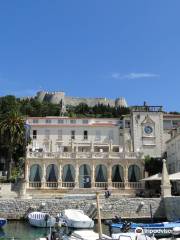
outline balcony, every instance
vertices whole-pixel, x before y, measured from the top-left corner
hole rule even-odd
[[[31,151],[27,152],[27,159],[50,159],[91,159],[109,159],[107,158],[114,159],[136,159],[141,157],[142,156],[138,153],[132,152],[121,152],[123,153],[117,152],[61,152],[63,153],[57,152],[37,152],[35,151],[33,152]]]

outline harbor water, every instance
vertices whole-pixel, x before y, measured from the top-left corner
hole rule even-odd
[[[5,240],[9,239],[9,240],[13,239],[26,240],[34,240],[40,237],[47,236],[48,232],[49,234],[49,229],[43,228],[36,228],[29,225],[28,222],[18,221],[8,221],[7,225],[1,229],[0,230],[0,240]],[[102,225],[103,229],[103,233],[109,235],[109,229],[107,225],[103,224]],[[97,224],[95,224],[95,231],[97,231]]]

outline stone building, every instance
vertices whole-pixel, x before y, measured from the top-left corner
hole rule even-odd
[[[144,177],[144,156],[149,155],[152,157],[161,158],[166,150],[166,142],[171,136],[169,131],[173,126],[175,120],[180,122],[180,118],[176,116],[163,113],[161,106],[148,106],[144,105],[132,107],[129,115],[122,116],[120,119],[114,118],[79,118],[57,117],[32,117],[27,119],[31,128],[31,134],[32,142],[28,147],[26,163],[26,174],[27,190],[32,193],[34,189],[40,189],[45,191],[56,190],[61,192],[68,191],[82,191],[89,192],[98,189],[111,188],[113,191],[133,193],[143,188],[142,182],[138,180]]]
[[[67,96],[66,97],[65,92],[51,92],[39,91],[41,92],[37,92],[36,98],[41,102],[46,101],[51,102],[49,103],[60,104],[61,106],[62,112],[65,112],[67,106],[76,106],[80,104],[81,103],[87,104],[90,107],[92,107],[99,104],[108,105],[112,107],[127,107],[127,103],[125,99],[126,98],[121,97],[114,99],[116,100],[105,98],[99,98],[101,97],[95,98],[86,98]]]

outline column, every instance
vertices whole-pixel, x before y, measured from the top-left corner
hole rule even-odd
[[[112,168],[111,164],[109,164],[108,169],[108,188],[112,188]]]
[[[25,175],[26,187],[29,188],[29,162],[26,161],[25,170]]]
[[[90,146],[90,151],[93,152],[94,152],[94,144],[92,140]]]
[[[60,163],[59,165],[59,174],[58,183],[58,187],[59,189],[62,188],[62,167]]]
[[[125,165],[124,168],[124,179],[125,189],[128,188],[129,188],[128,183],[128,165]]]
[[[80,165],[76,164],[75,173],[75,188],[79,188],[79,166]]]
[[[93,163],[92,168],[92,174],[91,187],[94,188],[95,186],[95,167]]]
[[[43,163],[43,169],[42,174],[43,172],[42,179],[42,183],[41,188],[46,188],[46,165],[47,164]]]

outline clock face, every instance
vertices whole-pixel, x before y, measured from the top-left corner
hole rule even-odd
[[[153,128],[150,126],[145,126],[144,128],[144,132],[147,134],[151,134],[153,132]]]

